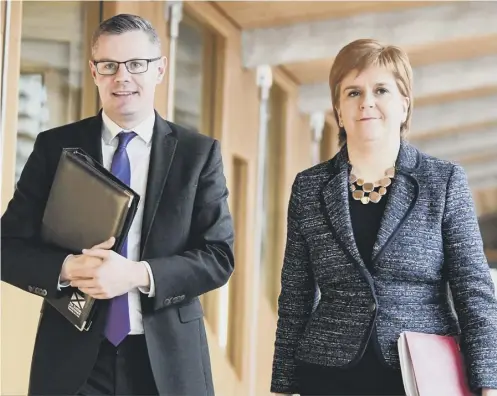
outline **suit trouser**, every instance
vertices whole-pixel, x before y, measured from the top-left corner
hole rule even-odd
[[[78,392],[77,394],[86,396],[95,395],[158,395],[150,364],[144,335],[131,335],[126,337],[120,345],[116,347],[106,340],[103,341],[94,367],[87,381]]]

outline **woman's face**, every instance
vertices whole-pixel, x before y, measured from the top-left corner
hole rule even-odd
[[[409,98],[402,96],[392,73],[385,68],[374,66],[366,69],[358,75],[356,70],[350,72],[343,80],[340,87],[340,97],[338,110],[339,118],[346,131],[348,144],[371,142],[387,142],[392,139],[399,140],[401,124],[406,121],[409,104]]]

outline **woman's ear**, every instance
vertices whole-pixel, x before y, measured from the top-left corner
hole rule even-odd
[[[339,127],[343,127],[343,121],[342,121],[340,109],[337,107],[335,107],[336,112],[338,116],[338,121]]]
[[[403,122],[404,124],[407,120],[408,113],[410,105],[410,100],[408,97],[404,97],[403,104],[403,111],[404,115]]]

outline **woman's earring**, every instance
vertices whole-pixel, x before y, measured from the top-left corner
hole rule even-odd
[[[339,121],[339,126],[342,127],[343,127],[343,123],[341,119]]]

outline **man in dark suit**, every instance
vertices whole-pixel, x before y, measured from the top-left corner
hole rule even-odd
[[[2,241],[2,280],[29,292],[45,297],[54,297],[65,288],[77,288],[97,299],[98,306],[90,331],[80,332],[48,304],[44,302],[34,349],[30,381],[30,394],[71,395],[121,394],[132,395],[214,395],[208,348],[199,296],[226,283],[234,269],[232,221],[227,204],[227,189],[223,171],[219,142],[164,120],[153,110],[155,86],[162,81],[165,71],[165,58],[161,56],[158,36],[149,22],[137,16],[118,15],[102,23],[94,36],[90,68],[104,108],[97,116],[40,133],[1,223]],[[70,252],[45,245],[40,238],[41,221],[61,151],[65,147],[80,147],[133,188],[141,195],[140,205],[122,251],[112,252],[113,239],[79,252]]]

